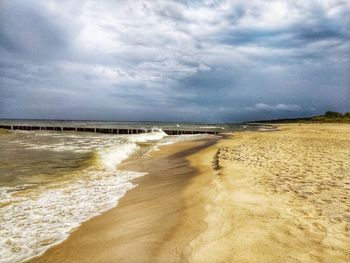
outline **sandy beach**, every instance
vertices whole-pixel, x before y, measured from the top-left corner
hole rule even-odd
[[[350,186],[349,164],[350,156],[350,125],[310,124],[279,125],[279,131],[269,132],[252,132],[236,133],[228,139],[220,141],[217,147],[217,164],[220,168],[208,193],[209,201],[206,207],[207,215],[205,220],[208,225],[207,230],[191,243],[193,251],[190,257],[190,262],[350,262],[350,212],[349,208]]]
[[[0,0],[0,263],[294,263],[350,263],[350,21],[350,0],[295,1],[287,0],[156,0],[92,0],[70,1],[48,0]]]
[[[278,126],[278,131],[242,132],[227,135],[221,140],[214,139],[183,142],[162,147],[149,158],[132,157],[122,165],[121,169],[148,172],[146,176],[134,180],[138,187],[131,190],[121,199],[117,207],[84,223],[70,235],[68,239],[29,262],[348,262],[350,246],[350,211],[349,207],[350,185],[349,163],[350,155],[350,127],[346,124],[294,124]]]

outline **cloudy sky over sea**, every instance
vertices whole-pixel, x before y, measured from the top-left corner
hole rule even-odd
[[[135,120],[198,121],[218,122],[306,116],[319,114],[326,110],[350,111],[350,25],[350,4],[348,0],[259,1],[255,0],[229,1],[116,1],[8,0],[0,0],[0,118],[33,118]]]

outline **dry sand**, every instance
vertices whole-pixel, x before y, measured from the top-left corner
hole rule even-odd
[[[209,198],[206,206],[207,214],[206,221],[208,225],[207,230],[191,243],[193,250],[190,262],[350,262],[349,252],[350,248],[350,175],[349,171],[350,149],[350,125],[319,125],[313,124],[300,126],[296,124],[280,126],[280,131],[272,132],[247,132],[235,133],[232,138],[220,141],[217,147],[217,165],[221,167],[213,181],[213,185],[208,193]],[[208,163],[211,158],[201,159],[201,163]]]
[[[140,186],[131,190],[120,201],[117,207],[83,224],[63,243],[47,251],[43,256],[34,259],[30,262],[236,262],[330,262],[350,262],[350,210],[349,206],[350,186],[349,164],[350,156],[350,125],[300,125],[284,125],[279,127],[280,131],[268,132],[241,132],[230,135],[214,144],[215,140],[207,142],[202,141],[181,143],[163,147],[150,158],[142,159],[132,158],[124,164],[124,168],[133,170],[146,171],[150,174],[134,181]]]

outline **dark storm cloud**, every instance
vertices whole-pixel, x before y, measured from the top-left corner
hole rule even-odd
[[[257,1],[66,1],[17,1],[0,1],[0,118],[61,118],[82,119],[235,121],[265,118],[295,117],[317,114],[325,110],[349,111],[349,72],[350,38],[349,20],[350,5],[348,1]]]

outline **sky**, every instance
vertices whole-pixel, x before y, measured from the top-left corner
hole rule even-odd
[[[216,0],[143,1],[81,0],[0,0],[0,118],[59,119],[141,121],[176,121],[227,122],[299,117],[317,115],[329,110],[345,112],[350,110],[350,1],[346,0],[241,0],[224,1]]]

